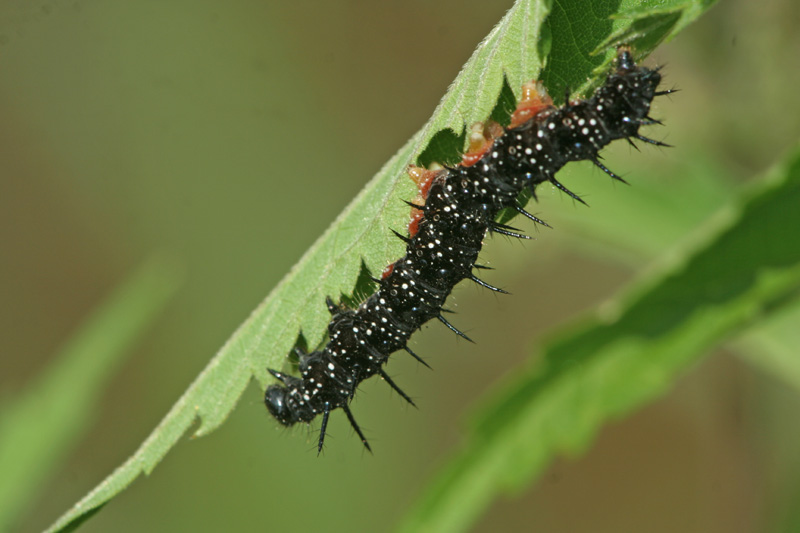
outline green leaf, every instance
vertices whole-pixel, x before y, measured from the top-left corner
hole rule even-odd
[[[447,464],[403,526],[403,531],[463,531],[501,491],[517,490],[532,482],[556,453],[583,451],[602,424],[627,413],[665,391],[679,373],[725,339],[775,311],[800,291],[800,239],[784,239],[785,228],[800,225],[800,148],[777,170],[764,189],[746,200],[741,207],[730,206],[704,228],[703,235],[725,223],[726,227],[668,273],[649,279],[637,294],[617,304],[615,309],[575,327],[573,331],[546,344],[542,364],[523,373],[497,391],[474,421],[470,437],[459,454]]]
[[[595,255],[600,261],[615,257],[639,269],[643,261],[651,262],[670,255],[669,250],[677,250],[692,231],[719,208],[737,197],[737,187],[733,186],[728,178],[730,173],[700,155],[688,155],[679,170],[666,164],[657,169],[647,168],[646,179],[640,170],[631,173],[633,187],[609,187],[607,182],[597,179],[596,169],[586,165],[565,169],[562,178],[589,200],[592,208],[591,217],[581,210],[561,209],[548,214],[548,221],[559,230],[558,247],[570,247],[574,253]],[[603,155],[608,158],[622,151],[619,146],[610,149]]]
[[[785,304],[783,309],[775,313],[771,318],[750,329],[740,338],[733,345],[747,361],[800,390],[800,353],[797,348],[800,344],[800,332],[797,326],[800,322],[800,297]]]
[[[630,7],[621,9],[615,17],[628,20],[632,23],[617,29],[598,47],[598,52],[609,46],[614,47],[625,44],[635,43],[639,46],[652,48],[660,41],[680,31],[692,22],[714,4],[717,0],[692,1],[680,1],[660,2],[657,7],[640,2],[633,2],[627,3]]]
[[[96,411],[97,401],[104,387],[132,346],[160,313],[179,285],[179,276],[174,264],[162,258],[154,258],[142,266],[93,313],[53,359],[53,363],[17,398],[0,409],[0,530],[6,531],[31,500],[39,486],[54,470],[88,428]]]
[[[400,201],[414,197],[414,187],[406,175],[407,166],[413,162],[454,161],[465,144],[465,126],[488,117],[510,113],[510,94],[517,94],[523,82],[539,77],[553,94],[563,94],[568,84],[578,94],[599,82],[615,51],[610,49],[594,54],[605,38],[631,24],[630,20],[609,18],[638,3],[590,2],[592,9],[587,9],[587,2],[557,3],[551,12],[551,3],[545,0],[518,0],[475,51],[435,111],[430,121],[383,167],[273,291],[229,339],[135,454],[51,527],[51,531],[61,530],[104,505],[142,473],[150,473],[179,438],[199,419],[195,435],[203,435],[217,428],[231,411],[253,375],[263,386],[270,382],[265,368],[281,368],[300,331],[310,347],[320,343],[330,317],[324,302],[328,294],[335,299],[364,291],[364,287],[355,285],[365,267],[374,275],[403,253],[403,244],[391,235],[391,229],[401,230],[408,223],[409,209]],[[634,43],[638,56],[645,56],[652,49],[637,38]],[[652,44],[675,33],[675,25],[652,40]],[[566,38],[570,42],[562,49],[555,45]]]

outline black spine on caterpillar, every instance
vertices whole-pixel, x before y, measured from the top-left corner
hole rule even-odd
[[[656,91],[661,79],[657,70],[636,66],[628,48],[618,51],[615,68],[603,85],[587,100],[566,103],[561,108],[543,104],[530,119],[509,128],[488,144],[486,150],[474,164],[445,169],[435,174],[422,207],[423,215],[411,237],[398,236],[407,242],[406,255],[389,267],[380,282],[378,290],[353,310],[335,306],[329,301],[332,318],[328,328],[328,343],[320,350],[299,356],[300,379],[271,369],[270,373],[283,383],[269,386],[265,393],[265,402],[270,413],[281,423],[288,426],[323,416],[317,450],[322,450],[329,414],[333,409],[342,408],[366,448],[371,449],[350,411],[349,404],[362,381],[376,374],[381,376],[406,400],[413,403],[384,372],[382,367],[394,351],[405,349],[412,334],[430,319],[437,318],[462,337],[468,338],[444,320],[442,307],[454,286],[464,279],[470,279],[493,290],[499,290],[479,280],[473,273],[485,233],[490,230],[510,234],[507,227],[494,223],[498,213],[505,208],[517,208],[517,197],[527,187],[534,193],[536,185],[548,181],[578,201],[583,201],[554,179],[555,173],[569,161],[590,160],[614,179],[621,179],[599,162],[598,151],[616,139],[637,139],[654,144],[663,144],[639,135],[639,126],[659,123],[648,116],[653,97],[671,91]]]

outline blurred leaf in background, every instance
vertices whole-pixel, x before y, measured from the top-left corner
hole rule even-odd
[[[451,459],[406,524],[404,531],[463,531],[500,491],[520,490],[538,476],[556,453],[574,453],[585,449],[602,423],[625,414],[661,393],[674,381],[676,375],[723,341],[792,302],[800,302],[800,239],[785,240],[782,227],[800,227],[800,210],[800,148],[775,169],[766,189],[746,200],[740,208],[726,206],[727,227],[693,253],[686,253],[667,275],[644,279],[645,287],[630,302],[615,302],[615,308],[545,345],[542,363],[497,390],[474,422],[472,434],[460,454]]]
[[[174,261],[158,256],[143,265],[102,304],[91,315],[52,360],[46,369],[16,397],[6,400],[0,407],[0,529],[6,531],[18,520],[22,512],[31,508],[36,493],[85,434],[97,413],[102,392],[115,372],[121,365],[123,357],[131,353],[131,347],[154,322],[177,289],[180,277]]]

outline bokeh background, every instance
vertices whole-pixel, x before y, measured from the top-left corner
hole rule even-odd
[[[49,364],[62,343],[104,297],[153,252],[167,252],[181,263],[185,279],[180,292],[107,386],[90,432],[45,486],[17,530],[35,531],[48,525],[132,453],[236,327],[283,276],[379,167],[423,124],[471,51],[510,6],[510,2],[414,1],[387,4],[356,1],[299,4],[247,1],[77,1],[6,1],[0,9],[0,400],[13,398]],[[456,291],[457,325],[479,341],[476,347],[457,340],[442,327],[424,328],[413,345],[436,368],[433,373],[405,357],[391,363],[390,372],[421,408],[414,411],[376,379],[363,385],[354,408],[377,453],[365,454],[341,417],[335,417],[323,458],[315,456],[313,430],[280,430],[264,411],[259,386],[250,386],[225,426],[208,437],[181,442],[150,477],[141,479],[86,524],[83,531],[205,531],[271,529],[286,531],[390,531],[459,439],[470,404],[534,351],[539,335],[590,310],[635,279],[648,263],[647,257],[593,243],[572,219],[612,214],[614,205],[587,210],[548,193],[535,210],[556,227],[526,245],[497,239],[487,247],[487,260],[499,269],[489,279],[514,293],[504,298],[467,286]],[[773,529],[792,494],[793,448],[800,440],[796,419],[800,396],[783,381],[740,360],[728,348],[709,357],[678,381],[670,394],[627,419],[608,425],[585,456],[559,459],[533,488],[497,503],[475,530],[753,532]],[[800,75],[800,6],[790,1],[725,0],[650,58],[682,92],[660,102],[656,111],[668,124],[654,135],[677,148],[611,151],[609,166],[635,183],[686,178],[707,167],[732,191],[756,177],[798,141],[800,113],[796,90]]]

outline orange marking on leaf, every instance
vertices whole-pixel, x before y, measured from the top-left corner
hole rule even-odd
[[[432,183],[434,179],[441,170],[428,169],[421,167],[410,165],[407,172],[411,180],[417,184],[418,193],[411,203],[423,207]],[[413,238],[417,233],[419,229],[419,224],[423,217],[423,211],[412,207],[410,220],[408,226],[409,236]]]
[[[411,180],[417,184],[418,191],[423,199],[426,198],[432,182],[438,172],[437,170],[432,170],[421,167],[410,165],[408,169],[408,174]],[[423,202],[418,205],[424,205],[424,200]]]
[[[470,127],[469,144],[468,151],[462,157],[462,166],[473,166],[480,160],[491,147],[495,139],[503,135],[504,131],[501,125],[493,121],[488,121],[484,123],[478,121]]]
[[[532,81],[522,85],[522,94],[519,102],[511,117],[510,128],[515,128],[520,126],[542,112],[554,107],[553,102],[540,81]]]
[[[385,279],[390,276],[393,272],[395,265],[393,262],[392,264],[390,264],[384,269],[382,274],[381,279]]]
[[[419,224],[422,219],[424,215],[423,211],[416,209],[412,209],[411,217],[410,221],[408,225],[408,230],[409,236],[413,238],[417,234],[419,230]]]

